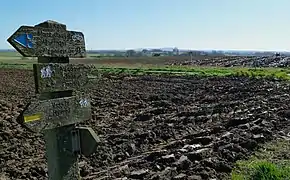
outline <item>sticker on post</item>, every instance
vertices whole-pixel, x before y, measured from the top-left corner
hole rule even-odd
[[[31,34],[26,33],[22,34],[18,35],[20,36],[15,37],[14,41],[21,45],[22,46],[26,48],[31,48],[29,49],[33,48],[33,44],[32,39],[33,41],[33,35]]]
[[[48,67],[44,67],[40,70],[41,72],[41,78],[50,78],[52,74],[52,70],[50,66],[46,66]]]
[[[82,35],[82,33],[78,33],[76,31],[72,37],[73,41],[81,42],[85,40],[84,39]]]
[[[38,114],[28,115],[24,116],[24,121],[25,123],[35,121],[40,120],[42,116],[39,112]]]
[[[84,98],[80,100],[79,103],[81,106],[82,107],[87,107],[89,104],[89,100],[88,102],[87,98]]]

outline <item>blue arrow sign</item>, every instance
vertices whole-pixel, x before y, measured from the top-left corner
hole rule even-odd
[[[24,47],[29,48],[33,48],[33,44],[32,41],[33,37],[32,34],[22,34],[18,36],[13,40]]]
[[[41,56],[50,57],[78,57],[82,58],[86,56],[85,43],[84,36],[82,32],[72,31],[67,31],[66,29],[54,25],[50,26],[49,23],[51,22],[44,22],[43,27],[38,25],[34,27],[30,26],[22,26],[12,35],[8,38],[8,42],[24,57],[43,57]],[[52,27],[58,27],[60,28],[50,28]],[[46,35],[50,34],[50,36]]]

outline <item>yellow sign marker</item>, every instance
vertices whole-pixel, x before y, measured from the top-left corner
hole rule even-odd
[[[40,114],[35,114],[33,115],[28,115],[24,116],[24,122],[27,123],[28,122],[40,120],[42,115]]]

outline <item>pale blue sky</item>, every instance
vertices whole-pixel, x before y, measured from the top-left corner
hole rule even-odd
[[[0,35],[0,49],[12,48],[5,40],[21,25],[34,25],[43,21],[51,19],[66,24],[68,29],[82,31],[85,35],[87,49],[121,49],[155,47],[174,47],[190,49],[250,49],[273,50],[290,50],[290,0],[175,0],[66,0],[49,0],[45,1],[37,0],[2,0],[0,8],[1,22]]]

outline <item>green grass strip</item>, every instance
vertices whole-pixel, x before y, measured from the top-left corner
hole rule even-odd
[[[209,67],[187,66],[166,66],[144,67],[137,67],[139,68],[134,67],[128,68],[130,67],[108,67],[104,66],[100,67],[96,65],[97,72],[111,73],[118,74],[123,73],[135,75],[158,74],[190,75],[199,76],[222,76],[220,77],[229,76],[239,76],[257,78],[274,78],[284,80],[290,80],[290,68],[258,68],[236,67]],[[12,62],[7,63],[7,59],[5,62],[0,62],[0,68],[4,68],[27,69],[32,69],[32,64],[36,62],[33,60],[27,60],[21,61],[22,63],[18,61],[14,63]]]
[[[234,180],[290,180],[290,142],[286,140],[279,140],[281,141],[276,141],[265,144],[260,150],[256,152],[254,156],[247,160],[238,161],[234,169],[231,174],[231,179]]]

